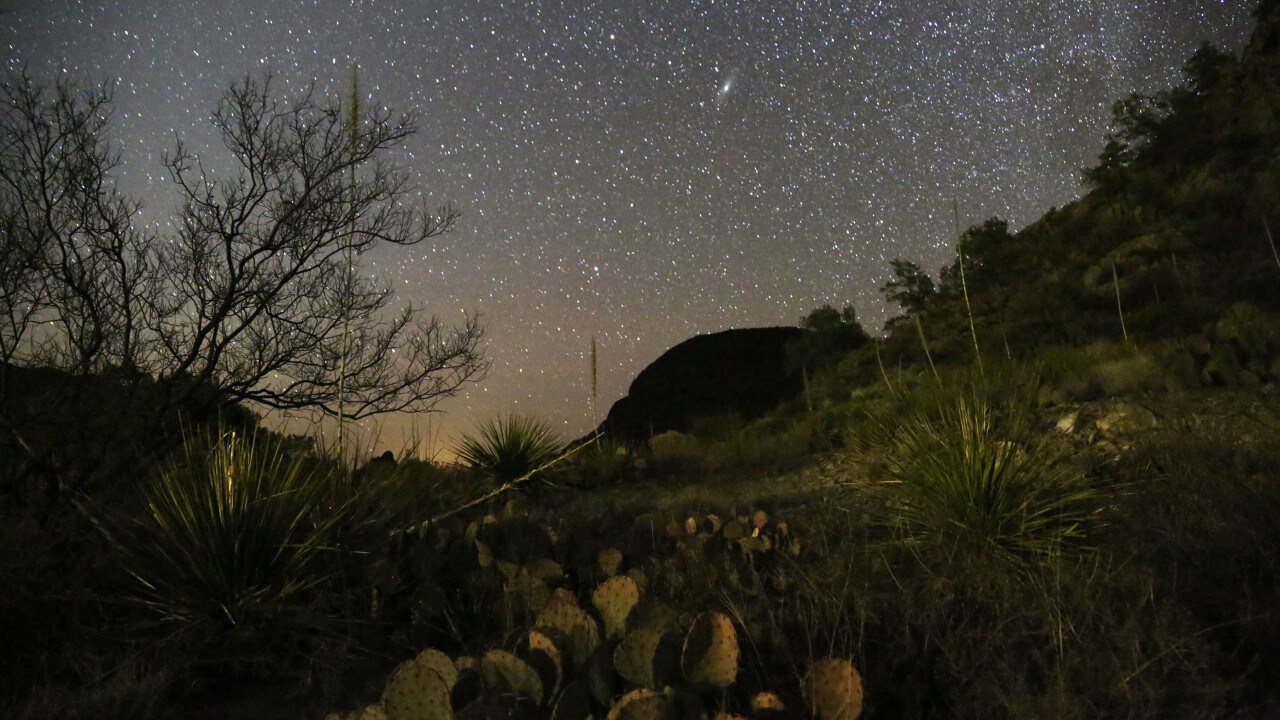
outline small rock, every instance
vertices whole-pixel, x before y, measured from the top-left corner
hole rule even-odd
[[[1156,427],[1158,422],[1154,414],[1148,409],[1135,405],[1122,404],[1113,408],[1095,421],[1095,426],[1099,431],[1110,434],[1124,434]]]

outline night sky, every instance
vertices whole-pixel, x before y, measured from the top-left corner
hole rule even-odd
[[[948,260],[954,240],[953,199],[966,226],[996,215],[1019,227],[1081,195],[1080,169],[1095,163],[1116,98],[1168,88],[1180,80],[1179,68],[1204,39],[1238,52],[1252,28],[1252,0],[937,0],[860,0],[853,2],[521,2],[374,0],[0,0],[0,37],[7,67],[26,65],[38,76],[117,80],[114,133],[125,159],[119,184],[148,201],[143,221],[164,231],[174,204],[160,159],[178,134],[215,170],[225,161],[207,120],[222,90],[247,74],[275,73],[281,94],[310,84],[338,99],[348,91],[354,62],[369,102],[420,113],[422,130],[397,155],[431,205],[451,201],[465,213],[457,230],[428,247],[379,249],[367,267],[396,285],[397,297],[454,322],[470,311],[482,312],[493,366],[487,379],[439,406],[446,414],[418,422],[418,432],[444,441],[496,412],[536,413],[569,439],[591,428],[589,343],[599,344],[599,418],[648,362],[689,336],[736,327],[794,324],[814,306],[853,304],[870,331],[888,316],[877,289],[890,278],[888,260],[902,256],[934,272]],[[408,421],[366,428],[397,449]]]

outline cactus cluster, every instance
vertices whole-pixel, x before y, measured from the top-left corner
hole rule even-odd
[[[530,551],[542,541],[550,549],[560,540],[553,530],[508,510],[504,520],[491,516],[454,530],[456,545],[469,556],[469,587],[487,588],[489,608],[504,607],[517,632],[504,632],[508,645],[454,658],[436,649],[425,650],[396,668],[377,703],[354,713],[325,720],[429,720],[501,716],[568,718],[601,717],[640,720],[683,717],[762,718],[785,716],[788,706],[776,692],[735,690],[740,671],[739,627],[724,613],[705,610],[690,619],[647,590],[653,574],[665,572],[663,560],[651,557],[622,573],[629,555],[612,547],[584,558],[585,563],[568,572],[547,553]],[[785,524],[772,522],[763,511],[726,519],[713,515],[676,521],[667,528],[679,556],[717,557],[750,565],[781,550],[799,551]],[[795,696],[816,720],[853,720],[861,712],[862,690],[859,675],[846,660],[826,659],[813,664]],[[577,594],[567,581],[575,577],[604,578],[590,593]]]

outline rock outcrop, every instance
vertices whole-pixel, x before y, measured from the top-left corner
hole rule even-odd
[[[806,331],[796,327],[771,327],[728,330],[691,338],[669,349],[639,374],[630,386],[628,395],[614,404],[600,429],[613,437],[633,442],[641,442],[656,434],[671,430],[688,431],[696,418],[735,413],[749,419],[760,416],[798,393],[803,385],[800,374],[788,367],[786,345]]]

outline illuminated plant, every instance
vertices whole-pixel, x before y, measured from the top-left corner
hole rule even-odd
[[[509,482],[529,475],[558,457],[563,449],[563,444],[546,423],[535,418],[513,414],[482,422],[474,434],[465,433],[454,447],[454,452],[465,462],[501,483]]]
[[[1066,459],[1067,448],[1055,437],[1032,428],[1030,410],[1016,404],[996,408],[977,398],[975,393],[961,393],[931,414],[919,413],[905,422],[887,439],[886,472],[899,483],[891,486],[889,498],[893,520],[911,540],[961,538],[982,546],[1015,553],[1056,554],[1067,548],[1082,546],[1094,521],[1101,494]]]

